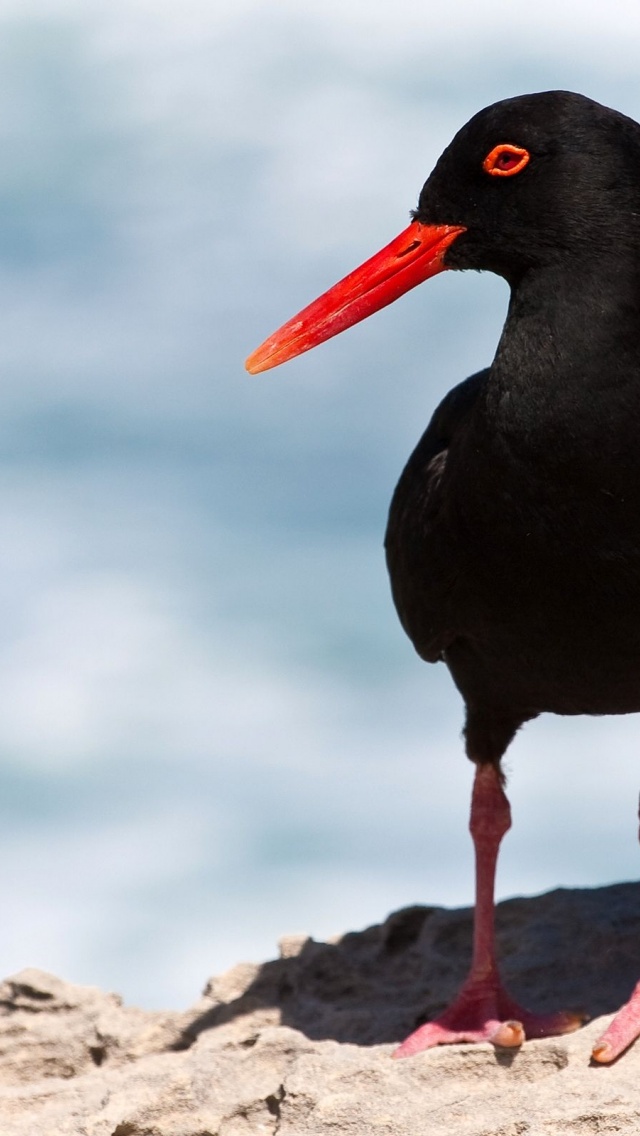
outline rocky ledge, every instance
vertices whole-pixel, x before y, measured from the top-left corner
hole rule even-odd
[[[208,982],[201,999],[187,1012],[148,1012],[124,1006],[116,995],[70,984],[31,968],[6,980],[0,988],[0,1136],[368,1136],[544,1136],[640,1132],[640,1041],[610,1068],[590,1065],[590,1047],[611,1013],[628,996],[640,973],[640,884],[621,884],[594,890],[557,890],[539,898],[507,900],[498,909],[499,940],[505,975],[518,999],[538,1009],[581,1008],[595,1019],[572,1036],[528,1042],[518,1051],[499,1051],[488,1045],[440,1048],[401,1062],[389,1058],[396,1042],[446,1003],[463,977],[470,951],[471,912],[417,907],[394,913],[383,924],[321,944],[300,936],[282,939],[279,959],[259,965],[243,964]]]

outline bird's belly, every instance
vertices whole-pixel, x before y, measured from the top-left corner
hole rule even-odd
[[[482,692],[483,700],[519,704],[536,712],[607,714],[640,711],[640,556],[616,544],[616,533],[596,532],[586,541],[578,526],[572,535],[565,530],[561,542],[531,540],[532,529],[502,533],[489,550],[485,542],[476,542],[476,555],[465,557],[457,582],[460,631],[446,648],[445,659],[466,699]]]
[[[541,627],[539,636],[514,621],[510,626],[494,630],[490,637],[460,635],[453,639],[442,655],[467,704],[517,708],[525,718],[544,712],[563,714],[620,714],[640,712],[640,644],[636,635],[614,642],[608,634],[600,638],[595,630],[588,643],[583,635],[556,634],[553,628]]]
[[[506,524],[435,526],[417,558],[407,557],[393,581],[395,599],[404,626],[419,653],[428,660],[443,657],[467,703],[517,706],[530,715],[546,711],[564,714],[604,714],[640,712],[640,552],[640,540],[621,545],[616,527],[589,532],[574,517],[554,533],[522,523],[522,515]]]

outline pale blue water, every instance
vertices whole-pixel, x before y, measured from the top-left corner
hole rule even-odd
[[[461,705],[444,669],[421,665],[403,636],[390,603],[381,547],[388,502],[399,470],[444,391],[491,358],[507,303],[504,285],[488,277],[444,275],[360,327],[271,375],[250,379],[241,360],[273,328],[400,230],[441,147],[472,112],[496,98],[527,89],[570,86],[640,116],[636,69],[640,22],[623,4],[585,10],[584,28],[572,29],[550,5],[525,16],[519,36],[497,5],[453,3],[447,28],[437,30],[423,5],[260,3],[170,6],[28,1],[0,13],[0,811],[1,972],[36,963],[77,981],[105,984],[146,1005],[181,1005],[195,998],[207,975],[242,958],[267,958],[284,932],[334,933],[381,919],[394,907],[415,902],[463,903],[471,899],[470,846],[465,830],[471,772],[461,753]],[[640,869],[636,832],[638,721],[545,720],[524,731],[509,756],[516,827],[504,846],[500,894],[631,877]]]

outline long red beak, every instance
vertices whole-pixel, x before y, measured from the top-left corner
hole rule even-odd
[[[448,246],[465,230],[462,226],[427,225],[414,221],[388,245],[331,288],[272,334],[246,361],[246,369],[253,374],[267,370],[309,350],[389,304],[416,285],[446,269],[443,259]]]

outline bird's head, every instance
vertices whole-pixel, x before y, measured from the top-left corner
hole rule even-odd
[[[445,256],[445,268],[492,270],[514,284],[528,268],[546,265],[596,250],[598,255],[624,236],[623,230],[640,208],[640,126],[632,120],[581,95],[557,90],[503,100],[479,112],[459,131],[441,157],[422,190],[413,218],[426,226],[455,221],[465,229]]]
[[[528,270],[595,255],[600,257],[626,238],[640,216],[640,127],[632,120],[580,95],[557,91],[522,96],[498,102],[478,113],[460,130],[440,158],[422,190],[412,223],[397,238],[276,331],[246,361],[251,374],[266,370],[296,356],[379,310],[419,283],[446,269],[493,270],[514,286]]]

